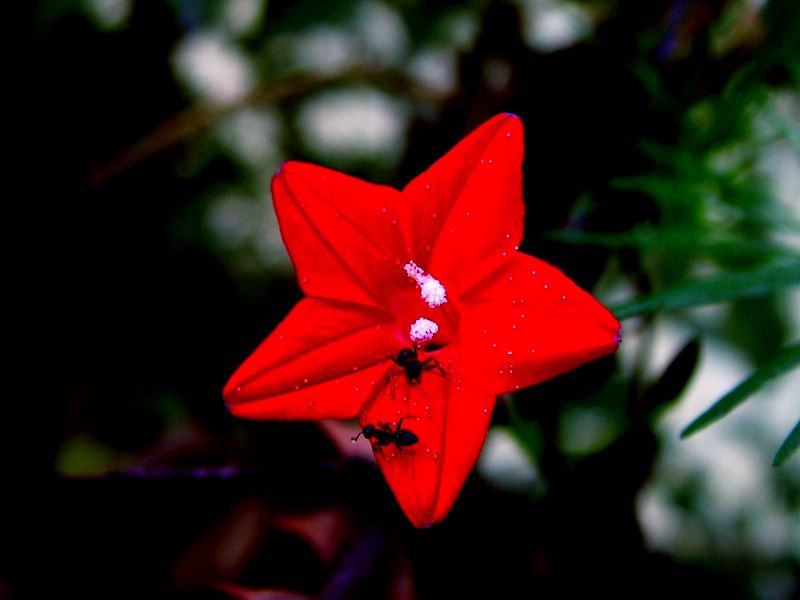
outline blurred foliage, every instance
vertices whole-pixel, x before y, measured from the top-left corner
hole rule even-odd
[[[21,340],[3,441],[8,484],[0,501],[0,597],[102,597],[255,598],[279,589],[289,597],[357,598],[510,597],[567,597],[583,593],[666,597],[796,598],[800,592],[800,479],[797,475],[798,406],[778,411],[780,381],[796,381],[800,260],[800,4],[793,0],[606,0],[336,1],[196,0],[48,0],[30,5],[16,62],[23,97],[13,113],[24,133],[12,139],[15,230],[12,281],[24,292]],[[558,266],[626,319],[621,353],[498,402],[492,423],[518,440],[475,471],[448,520],[429,531],[410,530],[373,465],[346,453],[356,425],[241,422],[229,416],[219,395],[227,376],[301,297],[269,203],[269,179],[284,158],[311,160],[378,182],[402,186],[475,126],[501,110],[520,114],[526,127],[524,250]],[[679,445],[677,435],[705,406],[713,407],[688,427],[716,424]],[[516,483],[491,471],[500,459],[520,466]],[[728,378],[702,387],[711,363]]]
[[[730,412],[773,378],[780,376],[800,365],[800,344],[795,344],[784,348],[768,363],[763,365],[743,382],[720,399],[715,404],[686,427],[682,433],[682,437],[686,437],[700,430],[721,418]],[[781,449],[781,460],[776,462],[782,463],[788,455],[787,445],[791,442],[788,436]]]

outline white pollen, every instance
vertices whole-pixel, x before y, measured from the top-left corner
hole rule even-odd
[[[413,261],[409,261],[403,268],[409,277],[415,281],[420,289],[421,297],[430,308],[434,308],[447,302],[445,287],[439,281],[429,274],[425,274],[424,270]]]
[[[421,285],[421,295],[429,307],[433,308],[441,305],[447,302],[445,289],[439,281],[428,275]]]
[[[426,318],[418,318],[410,327],[410,331],[409,336],[412,342],[417,343],[428,341],[438,332],[439,328],[438,324]]]
[[[414,261],[409,261],[404,267],[404,269],[409,277],[410,277],[419,283],[419,281],[424,275],[423,269],[418,266]]]

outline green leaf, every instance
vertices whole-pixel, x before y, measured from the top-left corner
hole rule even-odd
[[[611,309],[612,313],[619,319],[625,319],[662,310],[673,310],[724,302],[744,298],[764,296],[784,288],[800,284],[800,261],[794,260],[790,262],[772,265],[749,271],[723,274],[688,283],[666,290],[635,299]]]
[[[678,353],[664,371],[658,381],[642,393],[636,407],[640,411],[648,415],[654,415],[664,409],[671,403],[678,398],[688,384],[695,371],[699,359],[700,349],[700,340],[696,338],[689,341]]]
[[[737,238],[730,236],[713,235],[701,229],[679,228],[660,230],[645,226],[641,226],[624,233],[598,233],[575,231],[558,231],[545,234],[545,238],[569,244],[599,246],[613,249],[632,248],[665,252],[696,255],[700,251],[715,256],[729,258],[746,258],[792,256],[785,247],[775,243],[763,240]]]
[[[800,420],[798,422],[779,448],[776,454],[773,462],[773,466],[779,466],[789,458],[800,446]]]
[[[790,370],[800,363],[800,343],[785,347],[771,360],[760,367],[746,379],[720,399],[685,428],[681,434],[681,438],[685,438],[702,429],[726,415],[756,392],[766,383]]]

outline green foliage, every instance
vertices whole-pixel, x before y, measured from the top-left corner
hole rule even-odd
[[[795,200],[773,181],[763,156],[780,144],[787,156],[800,157],[800,126],[794,117],[797,103],[796,87],[800,80],[800,11],[796,2],[772,1],[762,15],[771,34],[714,90],[677,89],[671,86],[667,69],[659,69],[647,61],[635,61],[632,65],[657,108],[674,114],[681,127],[673,139],[643,138],[637,143],[648,166],[636,172],[620,175],[608,181],[612,190],[652,204],[653,215],[619,231],[570,228],[549,233],[549,239],[588,250],[601,249],[619,256],[626,276],[638,287],[632,298],[611,308],[620,320],[670,313],[677,319],[690,318],[684,309],[731,302],[718,332],[761,367],[684,430],[684,437],[723,417],[770,380],[788,374],[798,365],[797,346],[791,345],[765,363],[773,347],[786,343],[787,323],[779,302],[787,292],[800,285],[800,223],[790,206]],[[718,57],[728,53],[747,18],[743,3],[730,3],[713,25],[706,48],[698,41],[693,50]],[[781,464],[797,446],[796,427],[774,459]]]
[[[779,466],[785,462],[800,446],[800,420],[798,422],[781,445],[776,454],[773,463],[774,466]]]
[[[742,298],[758,297],[777,292],[800,284],[800,261],[789,261],[752,270],[722,274],[684,283],[663,291],[639,297],[631,301],[612,308],[612,312],[620,319],[626,319],[660,311],[667,311],[701,306],[730,301]]]
[[[770,381],[792,370],[800,364],[800,343],[785,347],[770,361],[760,367],[741,383],[721,398],[685,428],[680,437],[689,437],[725,416],[748,399]],[[795,451],[800,441],[800,434],[796,426],[794,431],[789,435],[782,445],[775,458],[774,464],[778,465],[785,461],[791,453]]]
[[[700,340],[696,338],[689,341],[675,356],[656,382],[650,386],[641,393],[638,408],[641,413],[652,418],[659,415],[676,401],[687,386],[698,365],[700,353]]]

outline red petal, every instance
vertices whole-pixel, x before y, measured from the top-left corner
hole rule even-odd
[[[413,180],[403,191],[409,213],[411,247],[420,250],[431,249],[430,262],[422,254],[411,257],[445,284],[456,282],[468,287],[477,281],[503,257],[512,253],[521,240],[523,231],[524,205],[522,198],[522,162],[524,149],[522,124],[518,117],[508,114],[501,114],[487,121],[463,140],[425,172]]]
[[[551,378],[616,350],[619,342],[619,323],[608,310],[553,266],[527,255],[516,252],[502,267],[460,298],[462,312],[461,331],[464,345],[470,347],[471,369],[482,371],[489,387],[498,393],[520,389]]]
[[[459,347],[451,346],[436,355],[448,373],[445,377],[432,370],[423,372],[420,386],[409,385],[402,373],[393,379],[394,384],[378,394],[361,416],[361,426],[388,424],[391,431],[396,430],[402,418],[401,428],[415,434],[419,442],[401,449],[392,443],[381,448],[374,446],[376,459],[398,502],[415,527],[426,527],[445,519],[478,457],[485,438],[496,397],[463,367]]]
[[[369,398],[378,383],[384,384],[385,374],[390,364],[387,355],[397,351],[398,343],[393,337],[392,317],[384,312],[341,302],[309,298],[301,301],[278,327],[235,372],[226,386],[223,394],[231,412],[239,417],[262,419],[300,419],[355,418],[360,408]]]
[[[400,255],[407,246],[396,208],[400,203],[400,192],[389,187],[371,184],[335,171],[306,163],[286,162],[273,178],[272,187],[274,202],[284,242],[295,266],[298,278],[306,295],[361,303],[378,307],[385,307],[385,297],[408,280],[401,267],[409,260]]]

